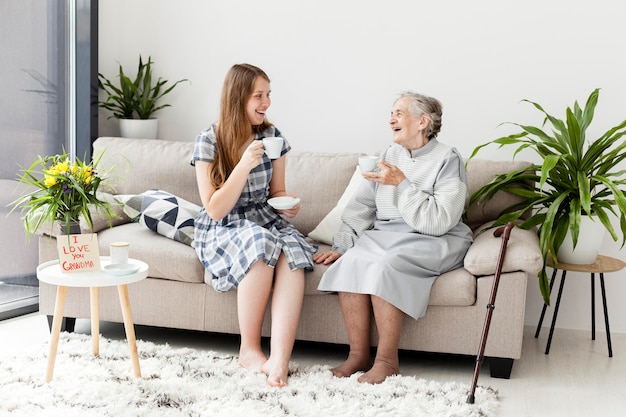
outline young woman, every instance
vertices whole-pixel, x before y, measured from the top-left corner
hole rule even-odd
[[[195,221],[195,249],[205,268],[212,274],[214,288],[221,292],[237,289],[238,315],[241,338],[239,362],[245,368],[266,373],[269,385],[281,387],[287,384],[288,366],[293,347],[302,304],[304,288],[304,270],[313,268],[312,255],[317,249],[283,217],[292,218],[299,212],[300,204],[286,210],[275,210],[268,203],[269,198],[288,195],[285,188],[285,155],[292,147],[284,140],[280,158],[271,160],[264,151],[261,138],[282,136],[280,131],[267,120],[266,113],[270,105],[270,79],[260,68],[247,64],[241,64],[231,67],[224,81],[218,122],[199,134],[196,139],[192,163],[195,167],[198,186],[203,206]],[[261,332],[264,316],[270,297],[272,291],[270,312],[272,316],[270,354],[268,359],[261,348]]]

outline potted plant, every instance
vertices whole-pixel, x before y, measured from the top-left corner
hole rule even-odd
[[[626,237],[626,194],[624,190],[626,172],[618,167],[626,157],[624,137],[626,133],[626,119],[593,140],[586,136],[587,130],[592,121],[599,95],[599,89],[595,89],[589,96],[583,109],[576,102],[565,110],[565,120],[559,119],[546,112],[540,104],[527,100],[522,101],[531,104],[545,116],[541,127],[507,122],[520,128],[521,132],[499,138],[476,147],[469,159],[474,157],[480,149],[490,144],[505,146],[512,145],[517,146],[514,156],[523,150],[532,150],[540,157],[541,163],[498,176],[472,194],[470,204],[488,200],[500,189],[526,198],[524,202],[507,208],[498,218],[496,226],[519,220],[519,225],[526,229],[537,227],[543,261],[543,267],[539,273],[539,286],[545,303],[549,305],[550,291],[546,268],[551,260],[556,265],[557,255],[567,237],[574,248],[586,237],[580,237],[581,221],[592,216],[596,224],[601,224],[604,232],[608,231],[614,241],[619,239],[608,215],[619,216],[623,247]]]
[[[166,88],[168,81],[161,78],[153,80],[151,56],[145,64],[140,54],[138,69],[133,81],[125,74],[121,63],[119,67],[119,85],[115,85],[101,73],[99,73],[99,88],[105,91],[107,99],[98,102],[98,106],[113,112],[109,118],[116,118],[120,120],[121,135],[125,137],[138,137],[155,139],[157,135],[157,119],[153,118],[154,112],[172,105],[159,103],[161,99],[170,92],[180,83],[189,80],[183,79],[177,81]],[[136,131],[136,124],[147,125],[147,131]],[[135,122],[139,119],[143,122]]]
[[[73,162],[67,153],[39,158],[28,168],[24,170],[18,180],[22,183],[29,185],[32,190],[11,203],[13,210],[19,208],[24,215],[24,225],[28,240],[44,225],[53,225],[56,220],[61,224],[61,234],[68,234],[80,233],[79,221],[82,215],[89,228],[93,231],[93,223],[91,213],[92,209],[105,214],[110,219],[115,216],[110,203],[103,201],[97,196],[97,192],[103,180],[103,176],[98,173],[97,168],[101,155],[94,161],[88,164],[76,157]]]

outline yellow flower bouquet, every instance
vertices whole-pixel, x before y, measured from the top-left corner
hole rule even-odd
[[[66,227],[65,234],[69,234],[71,224],[79,222],[81,214],[90,229],[94,230],[90,209],[102,211],[110,218],[114,216],[110,203],[101,200],[96,196],[103,179],[96,169],[101,156],[88,164],[78,158],[71,160],[67,153],[63,154],[43,157],[39,156],[37,160],[27,169],[22,172],[19,181],[33,187],[34,191],[29,192],[13,202],[14,209],[18,208],[22,210],[25,228],[28,238],[33,235],[45,224],[51,224],[55,221],[59,221]]]

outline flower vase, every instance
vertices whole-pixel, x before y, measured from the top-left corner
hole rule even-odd
[[[60,231],[60,235],[64,235],[81,234],[81,230],[80,223],[79,221],[70,221],[69,223],[62,221],[60,223],[59,221]]]

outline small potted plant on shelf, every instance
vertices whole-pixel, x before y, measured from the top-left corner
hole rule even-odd
[[[166,87],[169,81],[161,78],[154,80],[152,72],[152,66],[153,62],[150,56],[145,64],[139,55],[139,64],[134,80],[126,75],[121,64],[119,66],[119,85],[116,85],[99,72],[99,86],[106,94],[105,101],[98,101],[98,106],[112,112],[111,118],[117,118],[120,122],[120,130],[123,137],[145,138],[154,139],[157,135],[158,120],[154,116],[155,112],[171,105],[160,103],[161,99],[170,92],[180,83],[188,80],[183,78]]]
[[[550,304],[550,290],[546,269],[551,261],[553,265],[567,255],[563,247],[575,249],[584,242],[592,241],[595,231],[586,236],[582,226],[589,224],[601,227],[600,243],[596,245],[592,261],[579,254],[565,261],[571,263],[593,263],[602,240],[607,231],[615,242],[619,238],[611,222],[610,214],[619,218],[623,246],[626,240],[626,172],[619,167],[626,157],[624,136],[626,132],[626,119],[593,140],[586,136],[587,130],[592,121],[599,96],[599,89],[595,89],[589,96],[583,109],[577,103],[566,109],[564,121],[546,112],[540,104],[527,100],[522,101],[531,104],[544,115],[543,125],[537,126],[508,123],[520,128],[521,132],[493,140],[475,148],[470,158],[474,157],[480,149],[490,144],[505,146],[512,145],[517,146],[514,156],[526,149],[534,151],[539,157],[541,162],[522,169],[498,176],[472,194],[469,204],[488,200],[500,189],[526,198],[525,202],[507,208],[500,216],[495,225],[500,225],[519,220],[519,225],[526,229],[537,227],[543,261],[543,267],[539,273],[539,285],[545,304]]]
[[[23,170],[18,180],[22,183],[29,185],[32,190],[11,203],[14,210],[20,208],[24,216],[24,224],[27,238],[31,238],[44,225],[52,225],[57,221],[61,226],[61,234],[73,234],[80,233],[80,216],[84,218],[89,228],[93,231],[93,224],[91,210],[98,211],[110,219],[115,216],[111,204],[98,198],[97,192],[104,178],[96,169],[102,155],[89,164],[75,157],[73,161],[67,153],[57,155],[40,157],[28,168]]]

